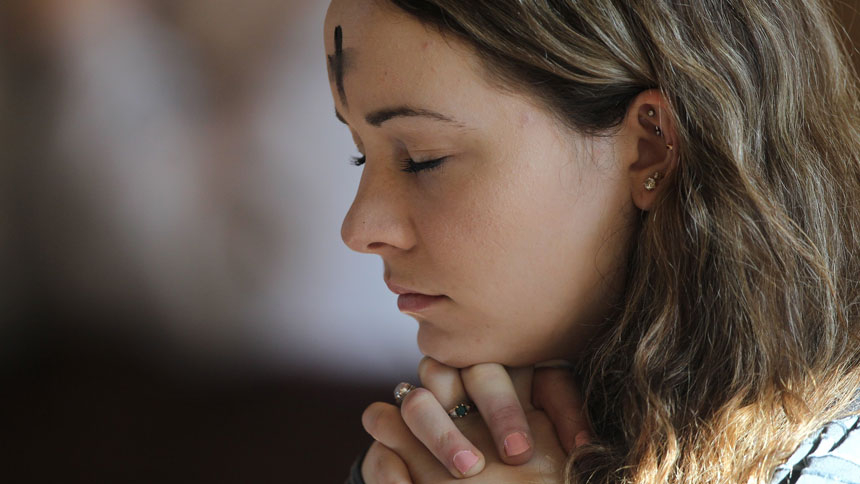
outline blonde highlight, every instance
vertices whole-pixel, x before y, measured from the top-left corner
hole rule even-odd
[[[399,8],[474,47],[490,77],[506,86],[527,91],[574,130],[599,136],[619,125],[632,99],[645,89],[661,89],[672,108],[670,115],[677,129],[680,166],[663,180],[659,200],[635,231],[623,303],[582,368],[589,415],[599,441],[574,452],[566,471],[568,482],[617,483],[767,482],[773,471],[811,431],[848,412],[860,383],[860,104],[857,84],[830,5],[811,0],[390,0]]]

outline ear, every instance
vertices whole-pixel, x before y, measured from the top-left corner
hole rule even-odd
[[[629,175],[632,200],[639,209],[645,211],[650,210],[658,194],[664,188],[666,179],[677,167],[679,147],[673,112],[660,90],[652,89],[640,93],[634,100],[629,107],[619,135],[621,161],[626,165]]]

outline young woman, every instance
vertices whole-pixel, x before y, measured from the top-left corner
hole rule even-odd
[[[353,250],[382,256],[386,283],[398,296],[399,309],[417,319],[425,389],[401,388],[402,408],[376,403],[364,415],[365,426],[378,441],[363,465],[368,482],[437,482],[453,476],[483,482],[762,482],[806,476],[860,483],[860,435],[853,405],[860,385],[860,113],[857,85],[835,32],[832,13],[821,0],[334,0],[325,19],[326,51],[336,115],[349,127],[361,156],[362,178],[341,234]],[[573,363],[584,400],[584,424],[572,385],[532,384],[533,365],[559,358]],[[465,438],[450,418],[469,411],[478,408],[490,430],[475,416],[457,419]],[[576,428],[590,430],[575,445],[569,445]],[[563,442],[556,440],[548,414]]]

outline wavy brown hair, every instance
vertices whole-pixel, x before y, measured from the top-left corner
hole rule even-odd
[[[651,213],[644,214],[633,236],[624,301],[582,367],[588,411],[598,442],[581,448],[572,456],[566,472],[569,482],[615,483],[698,482],[767,482],[775,469],[811,431],[847,412],[860,384],[860,108],[856,82],[829,3],[809,0],[389,0],[422,22],[473,46],[488,75],[501,86],[531,94],[573,130],[590,135],[609,133],[620,125],[633,98],[645,89],[660,88],[670,105],[679,140],[679,166],[667,179]]]

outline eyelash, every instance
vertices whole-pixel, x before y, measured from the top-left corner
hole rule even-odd
[[[421,171],[429,171],[438,168],[441,164],[447,160],[447,157],[443,157],[438,159],[418,163],[411,159],[401,162],[401,171],[408,173],[417,173]],[[360,157],[351,157],[351,164],[355,166],[360,166],[366,163],[366,156]]]

